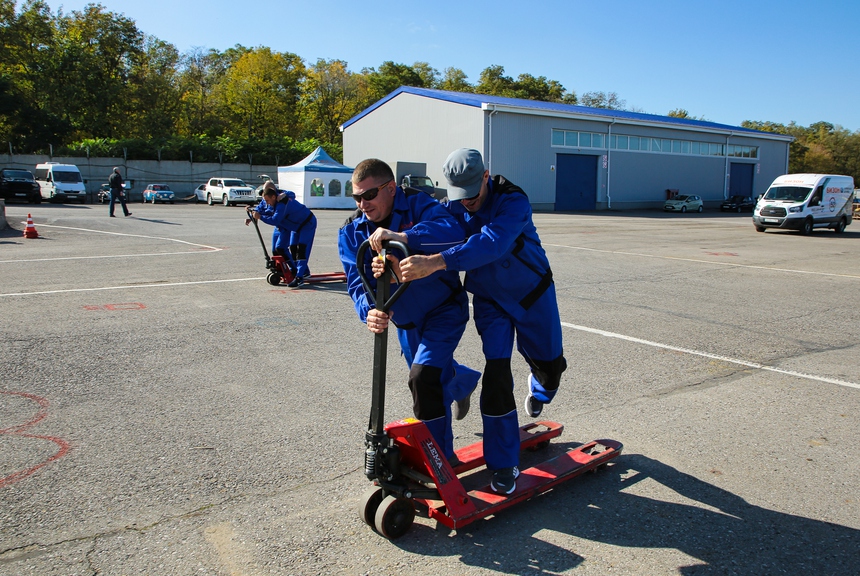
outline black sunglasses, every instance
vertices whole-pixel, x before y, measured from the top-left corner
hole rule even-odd
[[[362,200],[370,201],[376,198],[380,190],[388,184],[394,180],[390,180],[374,188],[366,190],[362,193],[358,194],[354,193],[352,195],[353,199],[358,203]]]

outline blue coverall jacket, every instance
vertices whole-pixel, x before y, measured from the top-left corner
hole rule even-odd
[[[464,237],[462,229],[442,205],[425,194],[418,194],[407,197],[398,186],[395,197],[389,230],[405,233],[408,239],[407,245],[412,254],[434,254],[461,243]],[[447,301],[453,293],[462,292],[459,274],[455,271],[437,271],[432,275],[412,283],[393,307],[392,321],[399,327],[407,327],[423,320],[427,314]],[[368,298],[356,268],[355,256],[359,247],[378,227],[362,214],[344,226],[339,233],[339,252],[347,278],[348,291],[354,302],[355,308],[361,321],[366,323],[368,310],[375,307]],[[370,249],[365,254],[365,270],[371,286],[375,289],[377,281],[373,278],[371,266],[372,258]]]
[[[448,270],[466,270],[465,288],[473,294],[473,317],[480,336],[486,361],[481,398],[481,410],[484,427],[484,453],[488,468],[497,469],[519,465],[519,433],[510,360],[514,343],[531,368],[529,383],[530,393],[541,402],[548,403],[553,399],[566,364],[563,354],[561,326],[551,269],[533,222],[529,199],[521,189],[499,175],[488,180],[488,195],[480,209],[472,215],[458,202],[450,202],[445,206],[461,222],[467,237],[466,242],[441,252]]]
[[[413,396],[414,415],[424,422],[448,458],[454,454],[450,404],[477,386],[478,373],[454,362],[453,355],[469,319],[468,299],[456,271],[438,271],[428,277],[412,282],[390,310],[392,322],[398,327],[398,335],[404,357],[410,367],[409,386]],[[385,226],[390,230],[407,234],[407,246],[412,254],[433,254],[463,242],[463,229],[441,204],[423,193],[408,196],[398,187],[395,195],[390,223]],[[372,250],[366,250],[364,262],[355,262],[358,248],[378,227],[361,213],[342,227],[339,234],[339,252],[347,278],[348,290],[360,320],[366,324],[368,312],[374,306],[365,291],[357,266],[363,266],[369,283],[375,291],[377,282],[372,275]]]
[[[297,275],[304,277],[310,275],[307,263],[313,246],[316,228],[316,219],[310,209],[296,200],[295,194],[290,191],[279,191],[278,201],[273,206],[269,206],[263,198],[255,209],[260,215],[260,220],[274,227],[272,242],[273,251],[277,248],[280,254],[291,257],[297,269]]]
[[[441,252],[448,270],[467,271],[465,285],[469,292],[494,301],[516,320],[524,318],[533,304],[553,282],[550,265],[532,220],[532,209],[528,198],[519,187],[512,185],[499,175],[488,181],[489,190],[488,197],[478,212],[470,215],[459,202],[447,203],[447,209],[458,218],[465,229],[467,238],[465,243]]]

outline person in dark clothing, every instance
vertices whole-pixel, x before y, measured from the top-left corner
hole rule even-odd
[[[117,200],[120,202],[124,215],[127,217],[133,215],[127,209],[123,184],[124,184],[119,167],[115,167],[109,178],[109,185],[111,190],[109,208],[109,216],[114,218],[115,204]]]

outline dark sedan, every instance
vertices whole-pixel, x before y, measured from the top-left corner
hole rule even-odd
[[[752,212],[755,207],[755,203],[750,197],[738,196],[733,196],[721,204],[720,209],[722,211],[740,212],[747,211]]]
[[[33,174],[29,170],[3,168],[0,172],[0,198],[7,200],[17,199],[35,203],[41,203],[41,193],[39,185],[35,182]]]

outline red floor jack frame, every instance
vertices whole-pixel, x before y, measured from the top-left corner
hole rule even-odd
[[[457,529],[546,491],[567,480],[589,471],[595,471],[620,455],[623,447],[620,442],[606,439],[592,441],[521,471],[515,490],[511,495],[495,494],[488,484],[478,489],[467,491],[457,476],[485,465],[482,442],[478,442],[455,451],[460,463],[453,469],[424,423],[413,418],[396,421],[383,427],[387,346],[387,331],[375,335],[371,410],[369,428],[366,434],[365,474],[374,484],[363,496],[359,504],[359,514],[363,521],[387,538],[396,539],[406,533],[414,521],[417,503],[430,517],[453,529]],[[359,249],[356,260],[362,281],[369,296],[379,310],[387,312],[409,284],[402,284],[390,295],[390,271],[387,266],[384,274],[379,278],[375,295],[365,275],[363,259],[369,243],[365,241]],[[550,440],[561,435],[564,426],[548,420],[520,426],[521,449],[537,450],[548,446]],[[408,255],[406,245],[390,240],[386,245]]]
[[[254,225],[266,259],[266,267],[270,272],[267,277],[267,281],[270,285],[277,286],[281,284],[289,284],[295,278],[296,272],[295,265],[289,257],[274,254],[270,256],[266,247],[265,242],[262,237],[257,220],[253,218],[252,209],[248,207],[247,211],[248,217]],[[304,283],[308,284],[330,282],[346,282],[346,277],[344,272],[332,272],[334,273],[316,274],[312,274],[304,279]]]

